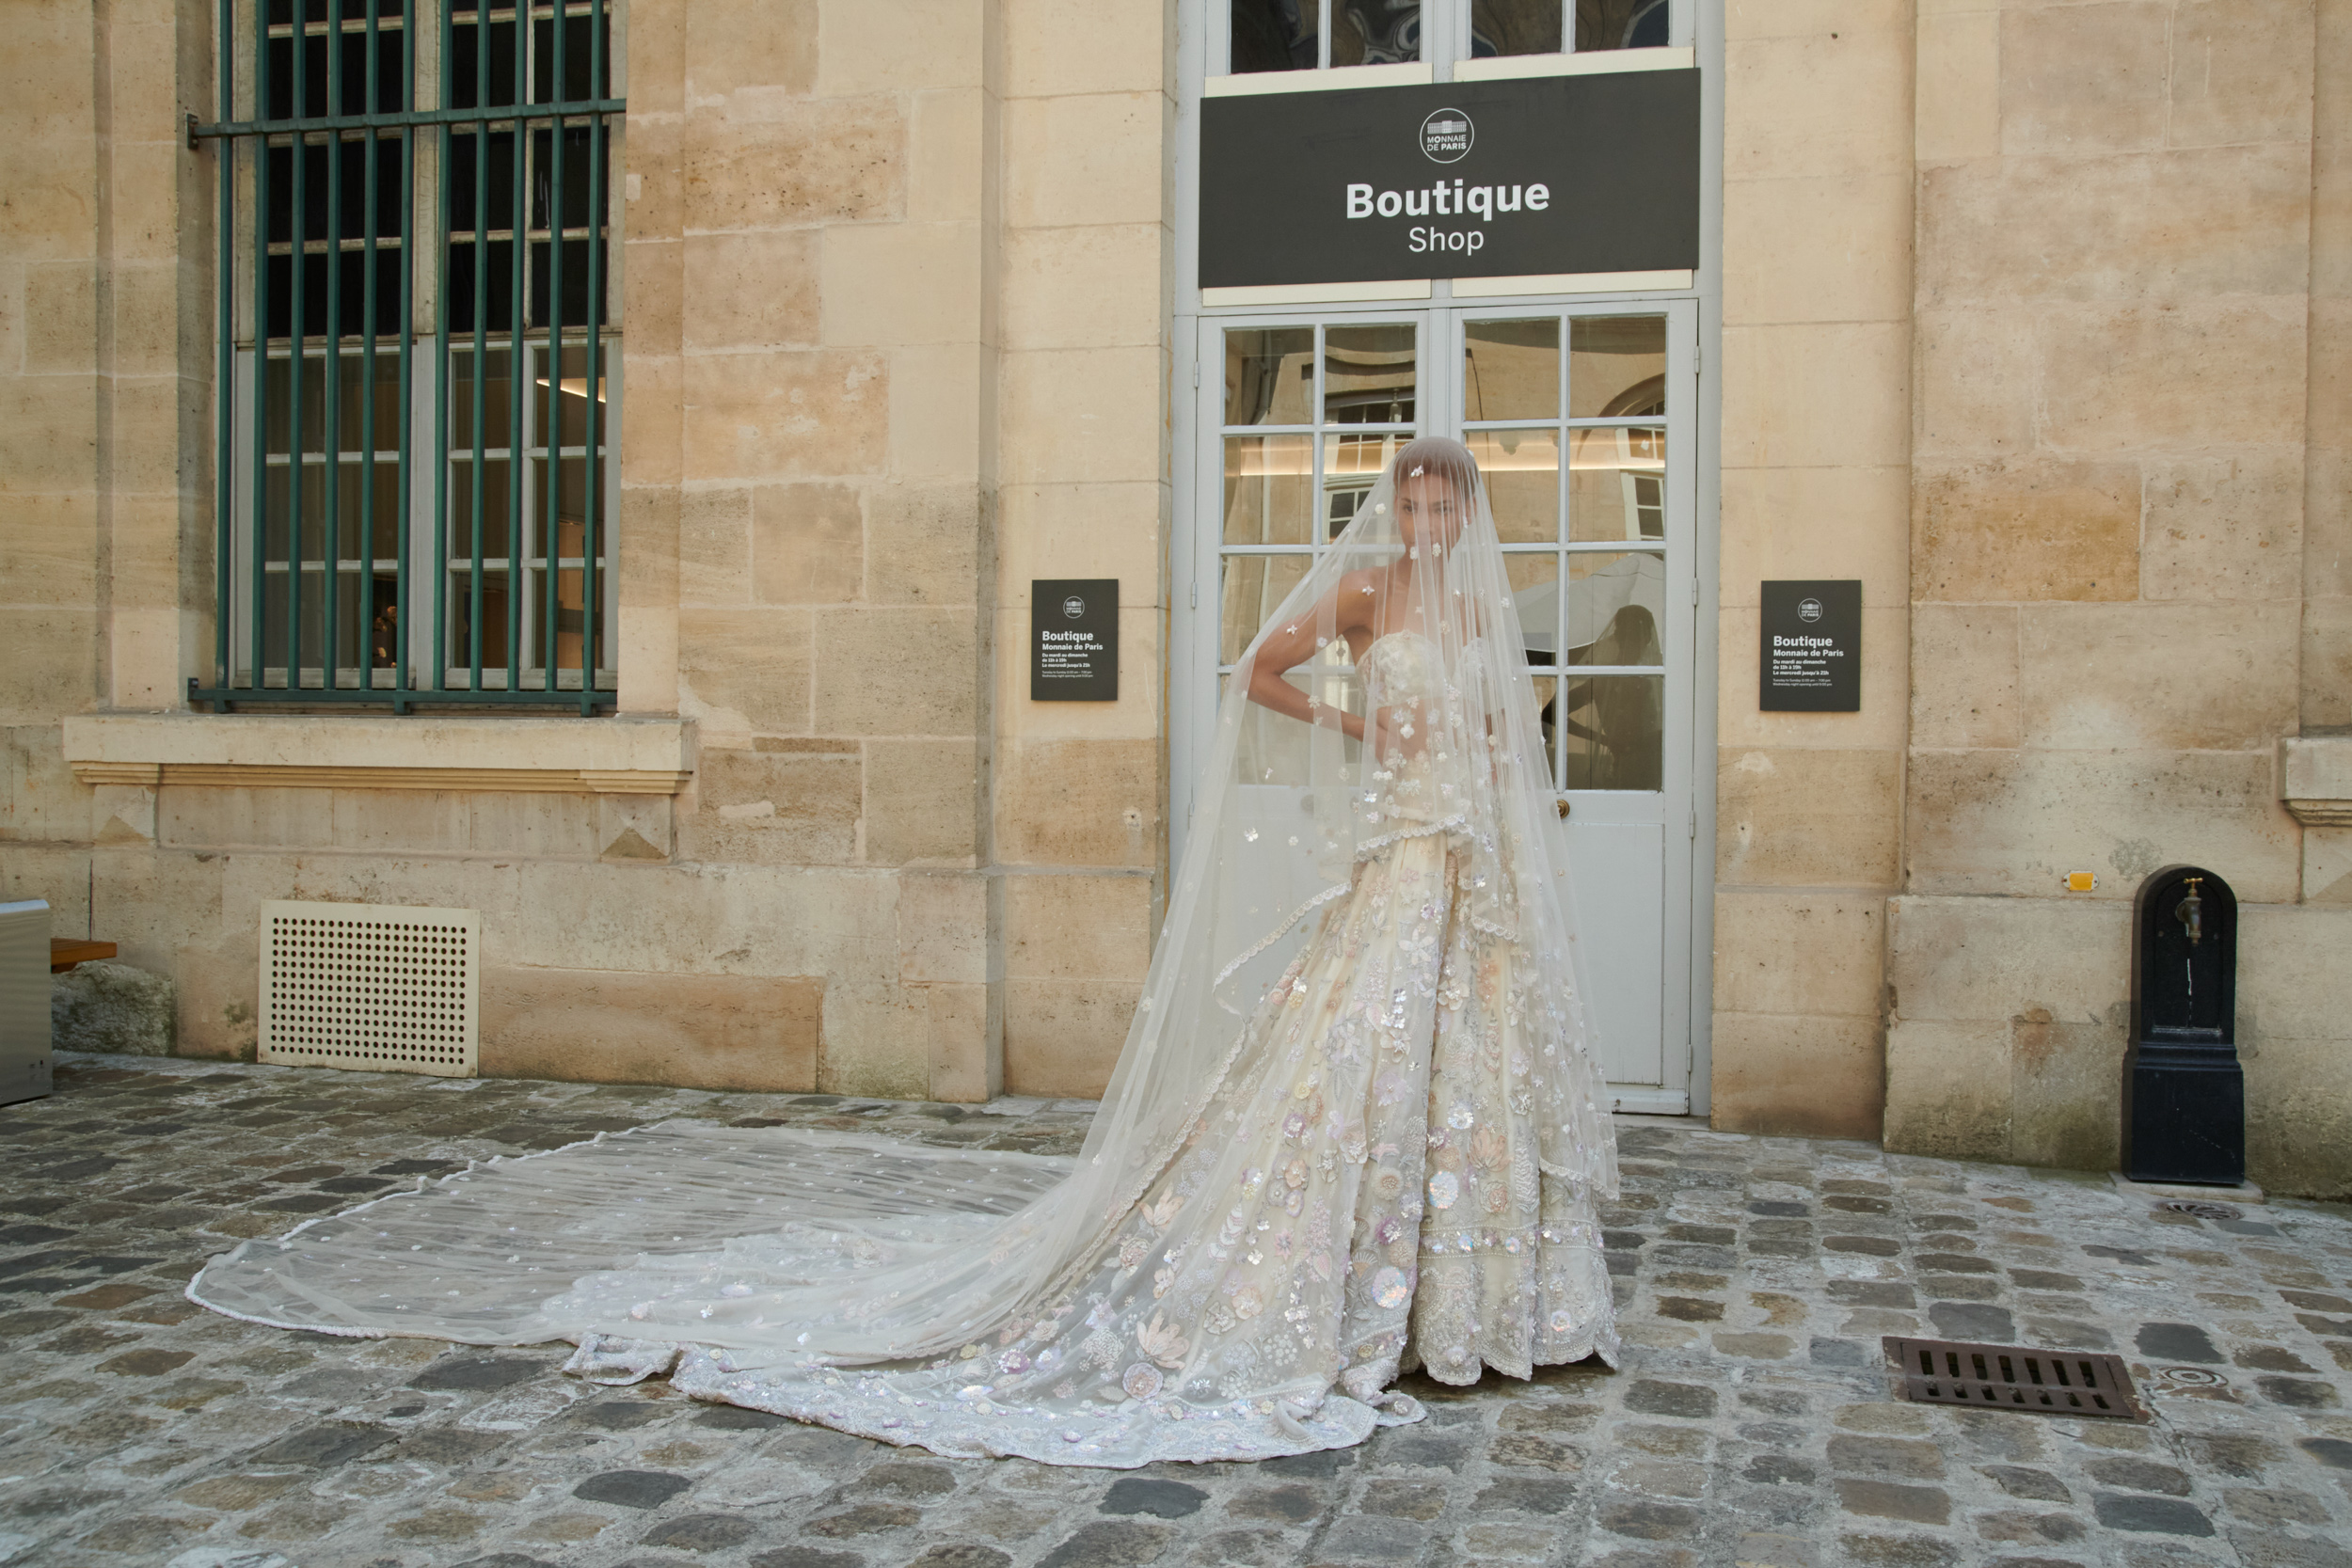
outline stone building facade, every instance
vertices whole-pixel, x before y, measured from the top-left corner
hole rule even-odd
[[[1059,0],[629,0],[612,8],[611,324],[618,335],[608,714],[192,704],[188,687],[215,679],[222,463],[221,289],[246,286],[252,239],[220,230],[218,119],[219,16],[210,0],[19,6],[0,57],[0,896],[36,898],[177,983],[181,1054],[253,1052],[261,905],[278,898],[473,910],[481,914],[480,1069],[486,1073],[945,1099],[1099,1093],[1124,1036],[1184,828],[1187,736],[1214,686],[1216,518],[1216,355],[1208,336],[1419,315],[1423,423],[1442,422],[1436,341],[1495,315],[1649,310],[1692,328],[1672,438],[1691,451],[1675,545],[1697,608],[1666,620],[1686,798],[1662,809],[1661,1067],[1629,1103],[1708,1114],[1720,1128],[1881,1138],[1893,1149],[2099,1169],[2114,1164],[2134,889],[2161,864],[2210,866],[2243,900],[2238,1001],[2252,1179],[2291,1193],[2352,1193],[2352,7],[2344,0],[1669,0],[1650,40],[1611,10],[1579,47],[1671,50],[1705,85],[1703,249],[1688,275],[1532,279],[1515,295],[1452,286],[1228,295],[1198,286],[1198,123],[1235,48],[1232,19],[1195,0],[1080,8]],[[1858,713],[1762,712],[1757,700],[1760,583],[1860,579],[1864,690]],[[1116,703],[1029,701],[1031,582],[1117,578],[1122,652]],[[1426,80],[1501,11],[1429,0]],[[1585,879],[1586,919],[1608,918],[1613,889]]]

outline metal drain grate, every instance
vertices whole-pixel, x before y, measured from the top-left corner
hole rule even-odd
[[[2239,1208],[2226,1204],[2195,1200],[2169,1200],[2161,1206],[2163,1210],[2209,1220],[2237,1220],[2243,1217]]]
[[[1890,1362],[1901,1376],[1899,1397],[1909,1402],[2009,1409],[2033,1413],[2148,1421],[2151,1418],[2136,1397],[2127,1369],[2117,1355],[2022,1347],[1888,1337],[1882,1340]]]
[[[476,911],[269,900],[262,908],[259,1060],[267,1063],[469,1077],[477,1071],[480,914]]]

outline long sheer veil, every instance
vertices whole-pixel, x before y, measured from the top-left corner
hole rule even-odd
[[[1136,1202],[1186,1148],[1264,996],[1305,939],[1319,908],[1345,893],[1358,863],[1405,834],[1446,832],[1458,849],[1461,912],[1509,956],[1511,1007],[1532,1053],[1541,1172],[1597,1196],[1615,1192],[1614,1145],[1588,1036],[1567,859],[1505,562],[1473,459],[1457,442],[1426,439],[1408,444],[1277,610],[1228,681],[1157,946],[1117,1066],[1079,1155],[1069,1160],[923,1147],[848,1133],[670,1123],[539,1156],[491,1162],[214,1259],[189,1287],[191,1300],[248,1320],[351,1335],[415,1334],[480,1344],[622,1338],[720,1347],[728,1367],[898,1362],[963,1353],[993,1325],[1022,1320],[1092,1265]],[[1443,695],[1397,716],[1442,766],[1421,800],[1382,789],[1389,760],[1347,734],[1343,717],[1385,705],[1357,666],[1342,600],[1378,576],[1390,585],[1381,603],[1418,610],[1371,634],[1424,637],[1437,646]],[[1319,652],[1287,676],[1311,698],[1314,721],[1305,724],[1248,701],[1248,677],[1268,631],[1311,624]],[[1466,511],[1457,538],[1416,546],[1400,528],[1398,488],[1439,479]]]

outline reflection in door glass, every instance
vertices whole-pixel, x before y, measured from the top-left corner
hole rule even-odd
[[[1417,392],[1416,327],[1410,323],[1362,326],[1331,326],[1326,332],[1324,423],[1410,425],[1416,419]]]
[[[1334,67],[1385,64],[1416,61],[1421,58],[1421,0],[1331,0],[1331,33],[1330,64]]]
[[[1319,64],[1320,0],[1232,0],[1231,10],[1231,71],[1235,73],[1316,69]]]
[[[1559,640],[1558,552],[1506,552],[1503,559],[1529,664],[1541,667],[1555,664]]]
[[[1219,663],[1231,664],[1246,651],[1267,618],[1306,574],[1311,557],[1301,554],[1228,556],[1223,562]]]
[[[1323,515],[1326,520],[1325,540],[1336,539],[1354,517],[1358,508],[1392,460],[1397,450],[1412,438],[1411,431],[1378,434],[1351,432],[1326,436]]]
[[[1553,53],[1563,50],[1563,0],[1472,0],[1470,54],[1473,58]]]
[[[1311,436],[1296,434],[1263,436],[1227,436],[1225,443],[1225,499],[1223,542],[1229,545],[1290,545],[1303,546],[1311,543],[1314,514]]]
[[[1575,542],[1664,539],[1664,481],[1666,434],[1661,428],[1605,427],[1571,430],[1568,496],[1569,538]]]
[[[1225,332],[1225,422],[1229,425],[1267,424],[1302,424],[1311,422],[1313,332],[1311,326],[1229,331]]]
[[[1647,552],[1578,552],[1570,554],[1566,616],[1567,663],[1578,666],[1662,666],[1661,630],[1665,619],[1665,562],[1662,555]]]
[[[1558,535],[1560,436],[1555,428],[1470,431],[1464,437],[1485,477],[1500,539],[1506,544],[1556,542]]]
[[[1462,395],[1464,419],[1472,422],[1503,420],[1551,420],[1559,417],[1559,322],[1556,317],[1529,321],[1477,321],[1465,324],[1465,357]]]
[[[1635,48],[1665,47],[1671,41],[1671,0],[1576,0],[1576,48],[1579,52]]]
[[[1547,727],[1554,733],[1564,767],[1564,787],[1572,790],[1659,790],[1662,784],[1663,675],[1597,675],[1566,680],[1543,717]]]
[[[1578,317],[1570,325],[1569,413],[1572,418],[1645,417],[1664,412],[1665,319],[1661,316]]]

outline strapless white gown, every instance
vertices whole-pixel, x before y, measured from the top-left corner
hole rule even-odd
[[[562,1326],[741,1321],[831,1274],[930,1255],[970,1265],[968,1244],[1009,1209],[848,1231],[785,1225],[583,1275],[532,1305],[529,1334],[579,1339],[573,1369],[612,1382],[667,1369],[684,1391],[951,1455],[1021,1455],[1042,1462],[1127,1467],[1161,1461],[1252,1459],[1345,1446],[1420,1412],[1390,1386],[1416,1366],[1450,1385],[1598,1355],[1617,1361],[1611,1292],[1591,1193],[1542,1170],[1525,1008],[1515,1006],[1514,950],[1460,914],[1467,867],[1442,765],[1426,755],[1381,774],[1372,805],[1382,824],[1300,951],[1248,1020],[1204,1112],[1139,1198],[1104,1227],[1101,1247],[1012,1319],[973,1323],[971,1339],[945,1356],[851,1368],[760,1356],[660,1337],[640,1340]],[[1434,644],[1409,632],[1381,637],[1359,662],[1373,702],[1403,703],[1441,684]],[[628,1157],[666,1180],[692,1181],[697,1138],[750,1139],[759,1133],[676,1128],[629,1155],[628,1138],[505,1166]],[[1049,1186],[1067,1162],[968,1154],[924,1166],[931,1181],[966,1158],[1001,1191]],[[243,1248],[196,1299],[237,1312],[235,1263],[267,1264]],[[887,1188],[885,1154],[839,1139],[840,1166]],[[400,1232],[339,1222],[367,1250],[402,1245]],[[336,1233],[304,1267],[331,1275]],[[283,1295],[295,1259],[281,1253],[272,1284]],[[428,1287],[396,1310],[438,1311]],[[527,1174],[552,1193],[564,1173],[550,1167]]]

